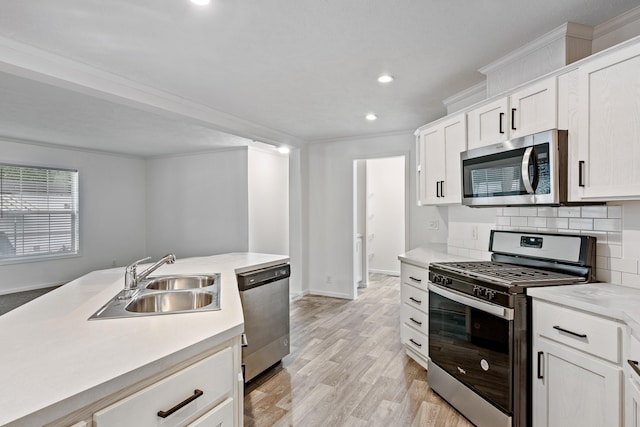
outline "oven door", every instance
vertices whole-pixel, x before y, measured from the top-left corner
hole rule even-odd
[[[556,154],[557,148],[557,131],[547,131],[542,133],[514,139],[510,141],[471,150],[461,153],[462,190],[463,194],[462,201],[463,205],[478,206],[505,205],[559,204],[558,178]]]
[[[511,345],[513,333],[513,309],[506,308],[429,283],[429,354],[431,361],[507,414],[513,414],[513,405],[512,356]]]

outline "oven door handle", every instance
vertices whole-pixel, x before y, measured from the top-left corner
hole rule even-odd
[[[429,290],[444,297],[464,305],[469,306],[493,315],[510,321],[514,319],[514,309],[503,307],[483,301],[479,299],[471,297],[459,292],[452,290],[443,288],[430,282],[429,285]]]
[[[524,186],[526,190],[530,194],[534,194],[535,192],[529,172],[529,164],[531,160],[532,154],[533,156],[534,147],[528,147],[525,151],[522,161],[521,168],[521,173]]]

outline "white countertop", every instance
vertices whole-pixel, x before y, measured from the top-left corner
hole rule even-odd
[[[473,261],[472,259],[447,253],[447,244],[434,244],[436,243],[416,248],[398,256],[398,260],[423,268],[428,268],[430,263],[435,262],[466,261]]]
[[[537,299],[589,312],[624,322],[630,326],[631,332],[636,338],[640,339],[640,289],[607,283],[587,283],[589,284],[532,288],[527,290],[527,294]]]
[[[234,253],[221,255],[177,260],[175,264],[162,266],[154,274],[221,273],[220,310],[194,313],[97,320],[87,321],[89,317],[124,287],[124,268],[95,271],[50,292],[0,317],[0,425],[18,421],[30,425],[38,425],[55,419],[146,378],[237,335],[243,333],[244,322],[235,274],[289,261],[287,256],[247,253]]]

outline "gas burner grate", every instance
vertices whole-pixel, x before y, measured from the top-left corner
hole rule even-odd
[[[519,285],[535,283],[573,283],[582,279],[572,275],[522,266],[497,262],[474,261],[470,262],[446,262],[433,264],[441,269],[464,275],[499,283],[507,285]]]

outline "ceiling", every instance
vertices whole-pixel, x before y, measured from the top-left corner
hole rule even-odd
[[[32,0],[1,3],[0,12],[0,136],[145,156],[201,151],[216,147],[246,145],[252,140],[300,146],[310,142],[412,130],[446,114],[441,100],[484,80],[478,69],[568,21],[595,26],[639,5],[637,0],[403,0],[212,0],[208,6],[197,6],[186,0]],[[380,84],[375,79],[385,72],[396,77],[392,83]],[[368,112],[375,112],[379,119],[371,123],[363,118]]]

